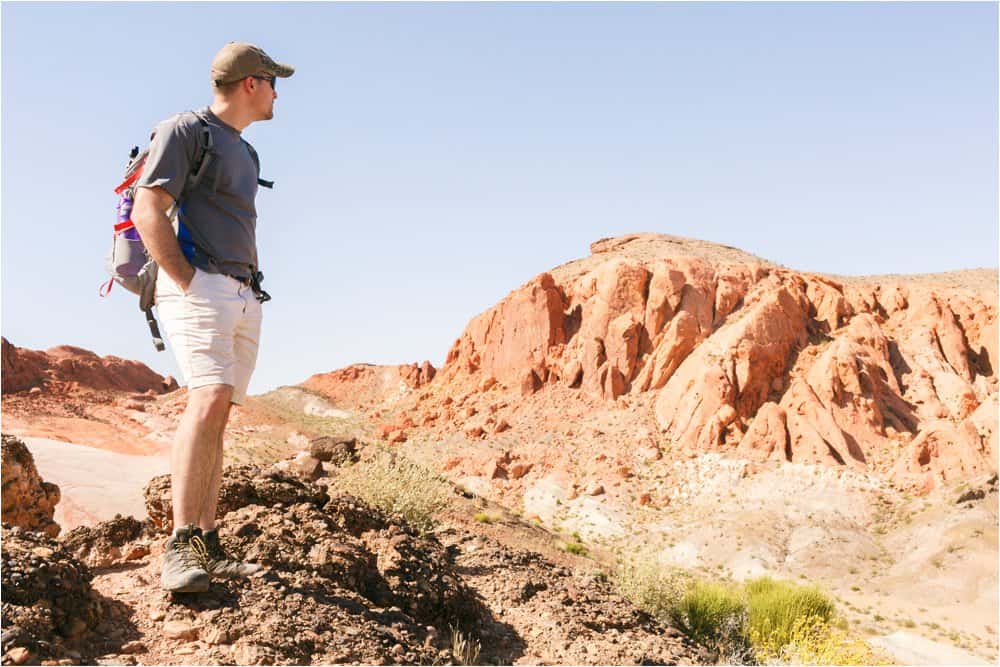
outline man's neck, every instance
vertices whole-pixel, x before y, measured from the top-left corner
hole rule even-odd
[[[238,132],[241,132],[254,121],[253,119],[247,116],[234,106],[230,104],[224,99],[216,98],[209,108],[215,116]]]

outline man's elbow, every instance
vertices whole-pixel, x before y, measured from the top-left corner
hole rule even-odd
[[[153,226],[166,215],[166,210],[169,206],[169,194],[165,197],[155,192],[145,188],[138,188],[131,215],[132,222],[142,235],[143,229],[148,229]]]

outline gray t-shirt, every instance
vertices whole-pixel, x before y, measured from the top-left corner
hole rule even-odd
[[[198,187],[191,192],[183,192],[187,181],[202,152],[200,135],[202,127],[196,116],[189,112],[178,114],[157,125],[142,175],[136,184],[140,187],[161,187],[180,202],[178,234],[182,249],[192,265],[210,273],[222,273],[245,279],[258,267],[255,233],[256,221],[255,199],[258,186],[258,169],[249,144],[242,139],[239,132],[222,121],[206,107],[198,112],[207,122],[211,131],[215,156]]]

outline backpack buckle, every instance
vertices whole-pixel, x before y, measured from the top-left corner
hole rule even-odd
[[[271,296],[260,286],[264,278],[263,272],[258,271],[251,272],[250,285],[258,301],[263,304],[264,303],[271,300]]]

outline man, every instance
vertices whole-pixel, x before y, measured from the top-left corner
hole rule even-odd
[[[161,581],[164,589],[176,592],[208,591],[210,576],[248,576],[261,568],[231,559],[220,545],[214,522],[222,474],[223,436],[231,404],[242,404],[256,360],[264,293],[260,290],[255,237],[256,216],[255,201],[260,171],[255,151],[239,134],[253,122],[272,119],[277,77],[290,77],[295,69],[272,60],[264,51],[250,44],[231,42],[220,50],[210,67],[215,100],[201,111],[179,114],[157,125],[139,184],[131,217],[153,259],[157,262],[156,302],[159,316],[188,387],[188,402],[175,435],[171,458],[173,519],[174,531],[166,545]],[[178,224],[175,231],[167,211],[178,205]],[[191,175],[201,166],[197,183]],[[210,138],[207,151],[205,132]]]

